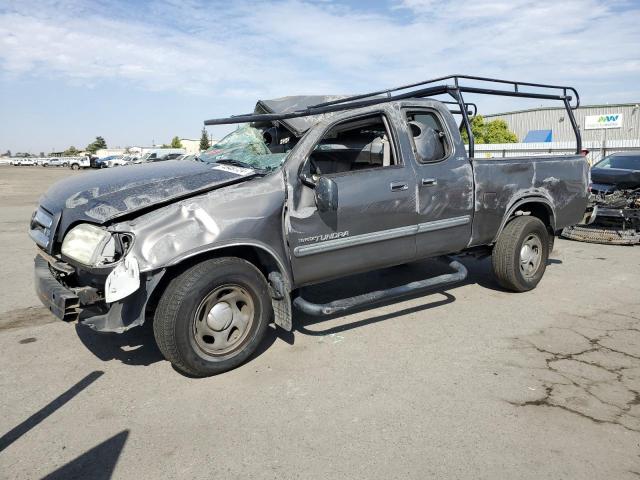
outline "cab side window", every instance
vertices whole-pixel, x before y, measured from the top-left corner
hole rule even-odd
[[[326,132],[311,154],[310,159],[311,173],[317,175],[327,175],[394,166],[398,164],[386,120],[381,114],[349,120],[336,125]]]
[[[407,119],[412,139],[414,152],[416,159],[419,163],[431,163],[440,161],[447,157],[451,150],[451,144],[448,140],[447,135],[439,118],[432,112],[407,112]]]

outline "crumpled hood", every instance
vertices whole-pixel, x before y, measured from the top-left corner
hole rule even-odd
[[[593,184],[597,184],[609,187],[608,190],[625,189],[631,189],[640,188],[640,171],[636,170],[632,170],[609,168],[599,168],[595,167],[591,169],[591,180]]]
[[[78,221],[85,221],[101,224],[122,216],[154,205],[180,199],[252,177],[255,173],[253,170],[224,165],[190,161],[166,161],[98,170],[72,176],[53,185],[43,196],[40,201],[41,206],[55,215],[61,214],[60,229],[65,232],[67,226]]]

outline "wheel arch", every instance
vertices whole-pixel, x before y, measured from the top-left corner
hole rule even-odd
[[[223,257],[234,257],[243,259],[255,266],[264,276],[271,290],[276,324],[290,331],[291,327],[291,304],[290,293],[292,286],[291,275],[285,264],[271,248],[265,245],[253,242],[233,242],[191,252],[174,259],[165,266],[166,273],[151,295],[146,309],[152,313],[171,280],[184,271],[205,260]]]
[[[548,229],[551,236],[555,232],[556,226],[556,221],[555,208],[551,200],[543,196],[526,196],[515,200],[507,210],[493,241],[495,243],[505,227],[511,220],[521,215],[530,215],[540,219]]]

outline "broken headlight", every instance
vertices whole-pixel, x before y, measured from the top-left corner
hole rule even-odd
[[[130,237],[127,237],[127,242],[123,242],[121,238],[100,227],[89,224],[79,224],[70,230],[64,238],[61,249],[61,253],[65,256],[82,264],[95,267],[107,265],[116,261],[124,254],[125,243],[130,245]]]

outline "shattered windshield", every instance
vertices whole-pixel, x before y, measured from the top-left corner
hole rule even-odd
[[[239,128],[214,144],[211,148],[201,154],[199,158],[202,162],[228,164],[264,171],[270,171],[279,167],[283,162],[288,153],[271,153],[264,140],[262,131],[253,127],[246,125]]]

